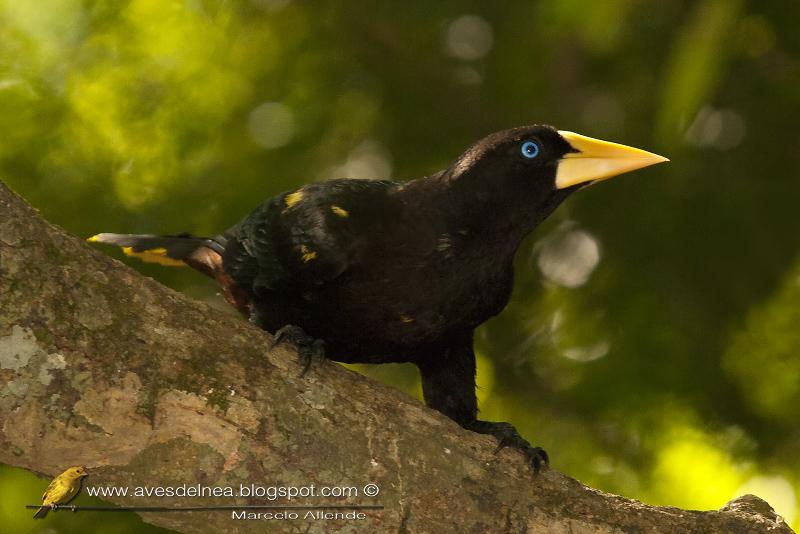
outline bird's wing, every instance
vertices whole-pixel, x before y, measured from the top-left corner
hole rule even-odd
[[[233,236],[226,251],[225,268],[237,282],[247,284],[254,288],[276,289],[289,285],[303,287],[325,284],[339,276],[359,260],[359,254],[372,235],[376,235],[383,221],[389,220],[394,207],[391,192],[397,187],[396,183],[385,181],[355,180],[333,180],[306,185],[301,189],[274,197],[255,210],[229,233]]]
[[[42,496],[43,504],[52,504],[52,500],[48,503],[48,498],[52,498],[56,491],[55,491],[60,484],[59,477],[55,477],[49,484],[45,490]]]
[[[46,489],[43,495],[43,504],[60,504],[63,500],[64,496],[68,494],[70,490],[70,482],[60,475],[52,480]]]

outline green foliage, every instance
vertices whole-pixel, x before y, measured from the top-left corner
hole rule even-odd
[[[718,85],[720,77],[725,73],[729,61],[736,58],[737,49],[726,45],[735,33],[742,4],[741,0],[706,0],[698,5],[690,21],[676,38],[664,82],[663,95],[659,116],[659,132],[663,141],[669,141],[682,134],[686,129],[692,116],[696,114],[701,104],[707,100]]]
[[[52,220],[83,237],[100,231],[213,233],[227,227],[265,198],[308,181],[340,176],[406,179],[439,170],[482,134],[536,121],[665,153],[672,163],[603,183],[577,194],[523,245],[518,257],[516,290],[510,308],[478,332],[480,398],[484,417],[514,422],[528,438],[550,451],[554,466],[591,484],[649,502],[710,509],[745,491],[757,491],[797,525],[800,362],[797,205],[800,200],[800,137],[795,110],[800,109],[800,4],[796,2],[588,0],[509,1],[502,8],[486,2],[325,3],[284,0],[38,0],[34,2],[0,1],[0,176]],[[195,297],[219,304],[213,285],[192,273],[138,264],[139,270]],[[419,397],[419,383],[411,366],[358,367]],[[43,481],[5,469],[0,476],[33,501]],[[2,520],[27,529],[27,512],[3,499]]]
[[[800,265],[796,265],[788,271],[782,284],[766,302],[754,305],[743,326],[732,339],[731,344],[723,359],[723,368],[737,385],[742,396],[746,399],[751,410],[768,421],[774,421],[791,431],[800,414],[800,360],[797,356],[800,340]]]

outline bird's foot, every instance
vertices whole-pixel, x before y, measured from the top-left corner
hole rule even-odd
[[[464,426],[465,428],[481,434],[487,434],[492,435],[497,438],[499,442],[495,454],[505,447],[510,447],[520,450],[527,458],[535,473],[539,473],[540,471],[548,466],[549,460],[547,453],[541,448],[533,446],[521,436],[514,426],[509,423],[503,422],[493,422],[477,420]]]
[[[57,504],[51,504],[50,506],[51,510],[55,512],[59,507],[59,505]]]
[[[314,360],[321,361],[325,358],[325,352],[324,341],[320,339],[316,339],[310,336],[300,327],[293,325],[286,325],[275,332],[270,350],[284,342],[290,342],[296,347],[299,361],[302,367],[301,376],[304,376],[308,372]]]

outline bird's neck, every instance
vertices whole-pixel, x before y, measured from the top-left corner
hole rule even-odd
[[[544,202],[534,194],[526,195],[524,189],[511,191],[501,187],[488,188],[463,180],[453,180],[444,172],[410,182],[403,188],[409,204],[425,208],[437,215],[436,219],[442,224],[442,231],[467,232],[482,242],[484,247],[488,244],[499,252],[514,253],[522,240],[544,220],[566,198],[566,193],[553,195]]]

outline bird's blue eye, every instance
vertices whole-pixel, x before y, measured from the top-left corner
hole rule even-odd
[[[524,142],[521,146],[521,152],[524,157],[530,159],[536,158],[540,154],[540,149],[539,145],[535,142],[529,140]]]

